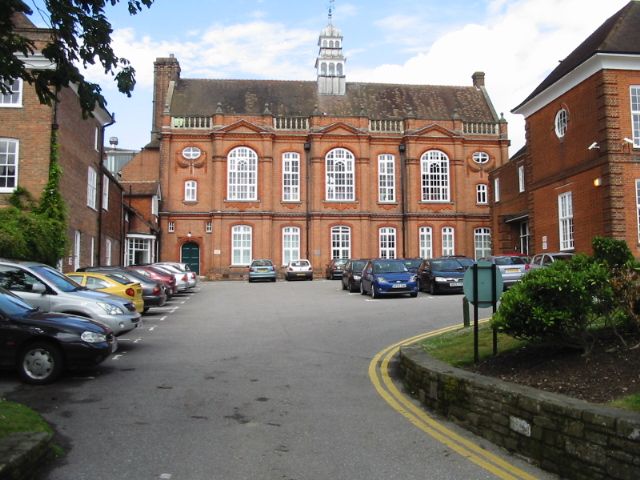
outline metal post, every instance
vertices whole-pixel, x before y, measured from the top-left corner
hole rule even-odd
[[[470,325],[470,321],[469,302],[465,295],[462,299],[463,313],[463,326],[465,327],[469,327]]]
[[[497,299],[497,293],[496,289],[497,285],[497,266],[494,264],[492,264],[492,310],[494,315],[496,313]],[[492,328],[493,338],[493,355],[496,356],[498,352],[498,345],[497,330],[494,328]]]
[[[474,315],[474,363],[478,364],[479,360],[479,347],[478,345],[479,341],[478,316],[479,315],[478,308],[478,269],[477,264],[472,265],[473,271],[473,293]]]

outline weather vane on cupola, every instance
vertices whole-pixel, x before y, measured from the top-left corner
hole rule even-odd
[[[334,4],[335,0],[329,0],[328,19],[330,25],[332,25],[332,15],[334,8]]]

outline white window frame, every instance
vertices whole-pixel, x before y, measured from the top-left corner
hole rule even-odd
[[[227,157],[227,200],[238,201],[256,201],[258,188],[258,156],[256,152],[250,148],[246,147],[236,147],[230,151]]]
[[[325,158],[325,201],[355,201],[355,156],[349,150],[342,148],[335,148],[328,152]]]
[[[285,202],[296,202],[300,201],[300,154],[296,152],[284,152],[282,158],[282,200]]]
[[[0,107],[5,108],[21,108],[23,105],[23,83],[22,79],[13,80],[10,86],[12,93],[10,94],[0,94]]]
[[[474,229],[474,255],[476,260],[480,258],[486,257],[491,255],[491,229],[487,227],[479,227]]]
[[[450,256],[455,255],[455,231],[453,227],[442,227],[441,232],[441,240],[442,256]]]
[[[158,215],[159,207],[159,199],[157,195],[153,195],[152,199],[151,210],[151,214],[156,216]]]
[[[18,187],[19,161],[19,140],[7,138],[0,138],[0,193],[9,193],[14,191]],[[6,185],[13,182],[13,186],[7,187]],[[9,170],[13,170],[13,174],[9,174]]]
[[[286,265],[291,261],[300,260],[300,250],[301,232],[299,227],[287,226],[282,229],[282,264]]]
[[[97,184],[97,173],[95,169],[89,165],[87,173],[87,206],[95,210],[96,210]]]
[[[476,203],[479,205],[484,205],[488,204],[488,186],[485,184],[477,184],[476,187]]]
[[[525,191],[525,178],[524,173],[525,175],[524,169],[524,165],[519,165],[518,168],[518,185],[519,193],[521,193]]]
[[[636,179],[636,208],[637,230],[637,236],[639,244],[640,242],[640,179]]]
[[[100,140],[100,127],[95,127],[94,138],[94,148],[96,152],[99,152]]]
[[[391,154],[382,154],[378,156],[378,201],[381,203],[396,203],[395,170],[395,156]]]
[[[193,180],[187,180],[184,184],[184,202],[197,202],[197,181]]]
[[[426,226],[424,226],[419,228],[419,253],[420,257],[425,259],[429,258],[433,258],[433,228]]]
[[[155,236],[142,234],[130,234],[126,236],[125,255],[125,266],[141,263],[150,263],[155,260],[156,240]],[[142,257],[139,262],[136,259],[136,252],[142,252]]]
[[[252,227],[248,225],[234,225],[231,230],[231,244],[232,248],[231,257],[231,266],[247,266],[251,264],[252,258]]]
[[[530,234],[529,221],[527,220],[520,223],[519,227],[520,253],[528,255],[529,253]]]
[[[168,221],[168,227],[167,229],[168,233],[174,233],[175,231],[175,221]]]
[[[112,240],[107,238],[105,242],[105,265],[107,266],[111,266],[112,260]]]
[[[205,232],[208,233],[212,233],[212,221],[207,221],[205,225]]]
[[[108,211],[109,205],[109,191],[110,181],[108,175],[107,175],[103,173],[102,182],[102,209],[106,211]]]
[[[564,137],[568,129],[569,116],[568,112],[565,108],[561,108],[556,114],[554,121],[555,134],[559,139]]]
[[[185,147],[182,151],[182,157],[188,160],[194,160],[200,157],[201,156],[201,152],[200,148],[193,146],[187,146],[189,147]]]
[[[560,194],[558,198],[559,237],[559,247],[561,251],[574,250],[574,229],[573,216],[572,193],[571,191]]]
[[[499,178],[495,178],[494,181],[494,202],[497,203],[500,201],[500,180]]]
[[[488,163],[490,158],[488,153],[487,153],[483,151],[478,151],[473,153],[472,157],[473,161],[477,164],[484,164]]]
[[[331,258],[351,258],[351,228],[347,226],[341,225],[339,226],[335,226],[331,228]]]
[[[90,239],[90,262],[89,262],[91,267],[95,266],[95,259],[94,261],[95,253],[95,237],[91,236]]]
[[[80,268],[81,264],[81,244],[82,240],[80,231],[76,230],[74,233],[74,238],[73,261],[73,270],[76,271]]]
[[[396,228],[392,227],[383,227],[379,229],[379,257],[387,259],[396,259],[397,234]]]
[[[630,88],[631,116],[632,139],[634,148],[640,148],[640,85],[632,85]]]
[[[439,150],[431,150],[424,153],[421,158],[421,196],[422,202],[450,202],[450,197],[449,158],[445,153]]]

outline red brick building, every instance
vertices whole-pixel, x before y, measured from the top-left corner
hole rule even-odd
[[[309,258],[318,271],[333,257],[424,257],[458,254],[474,257],[490,253],[491,237],[488,198],[488,172],[508,161],[507,123],[498,117],[486,92],[483,73],[475,72],[468,87],[347,82],[341,32],[330,23],[320,34],[316,81],[214,80],[181,78],[179,61],[173,57],[156,59],[152,141],[123,171],[123,180],[135,183],[149,178],[151,168],[160,182],[160,232],[157,253],[160,259],[188,261],[196,271],[214,278],[234,278],[244,274],[252,258],[271,258],[279,266],[294,258]]]
[[[491,173],[493,230],[496,251],[526,251],[525,237],[529,238],[529,254],[558,250],[591,253],[591,241],[594,236],[605,236],[625,240],[637,258],[640,253],[640,2],[632,1],[601,26],[556,67],[550,74],[513,112],[523,114],[526,120],[526,146],[506,164]]]
[[[0,95],[0,206],[7,204],[7,199],[17,187],[25,187],[37,200],[48,180],[51,135],[53,129],[58,129],[59,161],[63,171],[60,187],[62,195],[68,207],[68,234],[71,247],[68,257],[61,260],[64,271],[73,270],[78,267],[102,263],[121,264],[123,230],[122,189],[116,180],[103,168],[102,147],[105,127],[113,122],[111,114],[97,107],[92,118],[83,119],[77,95],[73,88],[63,89],[59,94],[59,101],[52,107],[40,104],[34,89],[17,79],[11,84],[12,94]],[[15,17],[16,29],[33,39],[40,50],[53,33],[49,30],[37,28],[23,15]],[[49,62],[37,52],[27,60],[35,68],[52,68]]]

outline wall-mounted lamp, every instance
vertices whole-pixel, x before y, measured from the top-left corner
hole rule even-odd
[[[399,151],[400,153],[404,153],[406,150],[406,144],[400,144],[399,147]]]
[[[187,235],[188,238],[191,238],[192,236],[192,234],[190,230]]]
[[[304,150],[306,151],[310,151],[311,147],[311,143],[309,142],[305,142],[304,145]]]
[[[598,177],[593,180],[593,185],[596,187],[600,187],[602,184],[602,178],[600,177]]]
[[[634,140],[633,140],[629,138],[625,137],[624,139],[623,137],[623,142],[634,145]]]
[[[588,150],[600,149],[598,142],[593,142],[588,148]]]

